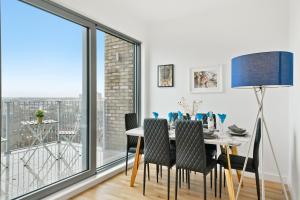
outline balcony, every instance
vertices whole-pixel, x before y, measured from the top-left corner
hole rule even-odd
[[[1,199],[11,199],[22,195],[63,179],[69,177],[86,169],[86,159],[84,158],[86,149],[84,126],[81,126],[82,115],[80,98],[45,99],[23,98],[25,99],[16,98],[12,99],[4,99],[2,106],[3,110],[2,114],[1,159]],[[97,104],[97,167],[103,166],[124,156],[126,154],[121,150],[126,148],[121,143],[118,148],[106,147],[105,137],[105,118],[104,114],[105,100],[99,98]],[[35,111],[40,108],[46,111],[43,124],[37,124],[35,116]]]

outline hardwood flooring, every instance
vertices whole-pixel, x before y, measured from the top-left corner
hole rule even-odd
[[[123,173],[116,176],[88,190],[73,198],[72,200],[146,200],[144,199],[158,200],[167,199],[167,169],[163,167],[163,173],[162,180],[159,176],[159,182],[156,184],[156,178],[155,165],[152,165],[150,169],[151,179],[146,181],[146,194],[144,197],[142,193],[143,183],[143,171],[142,166],[139,170],[134,187],[130,187],[130,180],[131,170],[129,170],[127,176]],[[188,191],[187,183],[183,183],[182,187],[178,191],[178,200],[182,199],[195,200],[203,200],[203,185],[202,174],[192,172],[190,177],[191,179],[191,187]],[[251,178],[244,178],[244,186],[241,191],[239,198],[241,200],[253,200],[257,199],[255,180]],[[283,200],[284,196],[279,183],[265,181],[266,191],[266,199],[275,200]],[[217,185],[217,198],[214,197],[214,188],[210,189],[210,174],[207,177],[207,199],[219,199],[219,182]],[[175,199],[175,168],[171,169],[170,199]],[[222,199],[228,199],[227,188],[222,187]],[[238,184],[236,175],[234,177],[234,184],[235,190],[237,190]]]

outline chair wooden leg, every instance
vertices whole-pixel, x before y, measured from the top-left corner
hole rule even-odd
[[[185,178],[184,173],[184,169],[182,169],[182,181],[183,183]]]
[[[256,184],[257,194],[258,200],[260,200],[261,195],[260,194],[260,189],[259,174],[258,170],[257,168],[255,172]]]
[[[143,194],[145,197],[145,191],[146,177],[146,162],[144,162],[144,170],[143,183]]]
[[[149,162],[147,165],[148,179],[150,182],[150,171]]]
[[[128,148],[126,151],[126,161],[125,174],[127,176],[128,162]]]
[[[170,199],[170,167],[168,167],[168,200]]]
[[[204,188],[204,200],[206,200],[206,174],[203,174],[203,178]]]
[[[177,200],[178,186],[178,177],[179,179],[178,174],[178,170],[176,166],[176,170],[175,183],[175,200]]]
[[[222,175],[223,175],[222,171],[222,167],[223,166],[219,165],[219,180],[220,178],[219,183],[219,198],[221,198],[222,190]]]

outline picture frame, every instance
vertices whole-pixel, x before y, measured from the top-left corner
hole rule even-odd
[[[157,72],[157,86],[160,87],[174,87],[174,65],[172,64],[168,64],[164,65],[158,65]]]
[[[216,66],[211,66],[195,68],[190,69],[189,80],[190,78],[190,89],[191,93],[212,93],[223,92],[223,65],[214,65]]]

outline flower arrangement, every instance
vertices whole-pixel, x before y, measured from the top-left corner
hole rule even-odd
[[[203,102],[202,100],[197,100],[199,101],[194,100],[192,106],[189,105],[184,97],[183,97],[178,101],[178,105],[181,106],[184,112],[184,113],[188,113],[192,115],[193,116],[194,114],[195,116],[198,111],[200,106]]]

